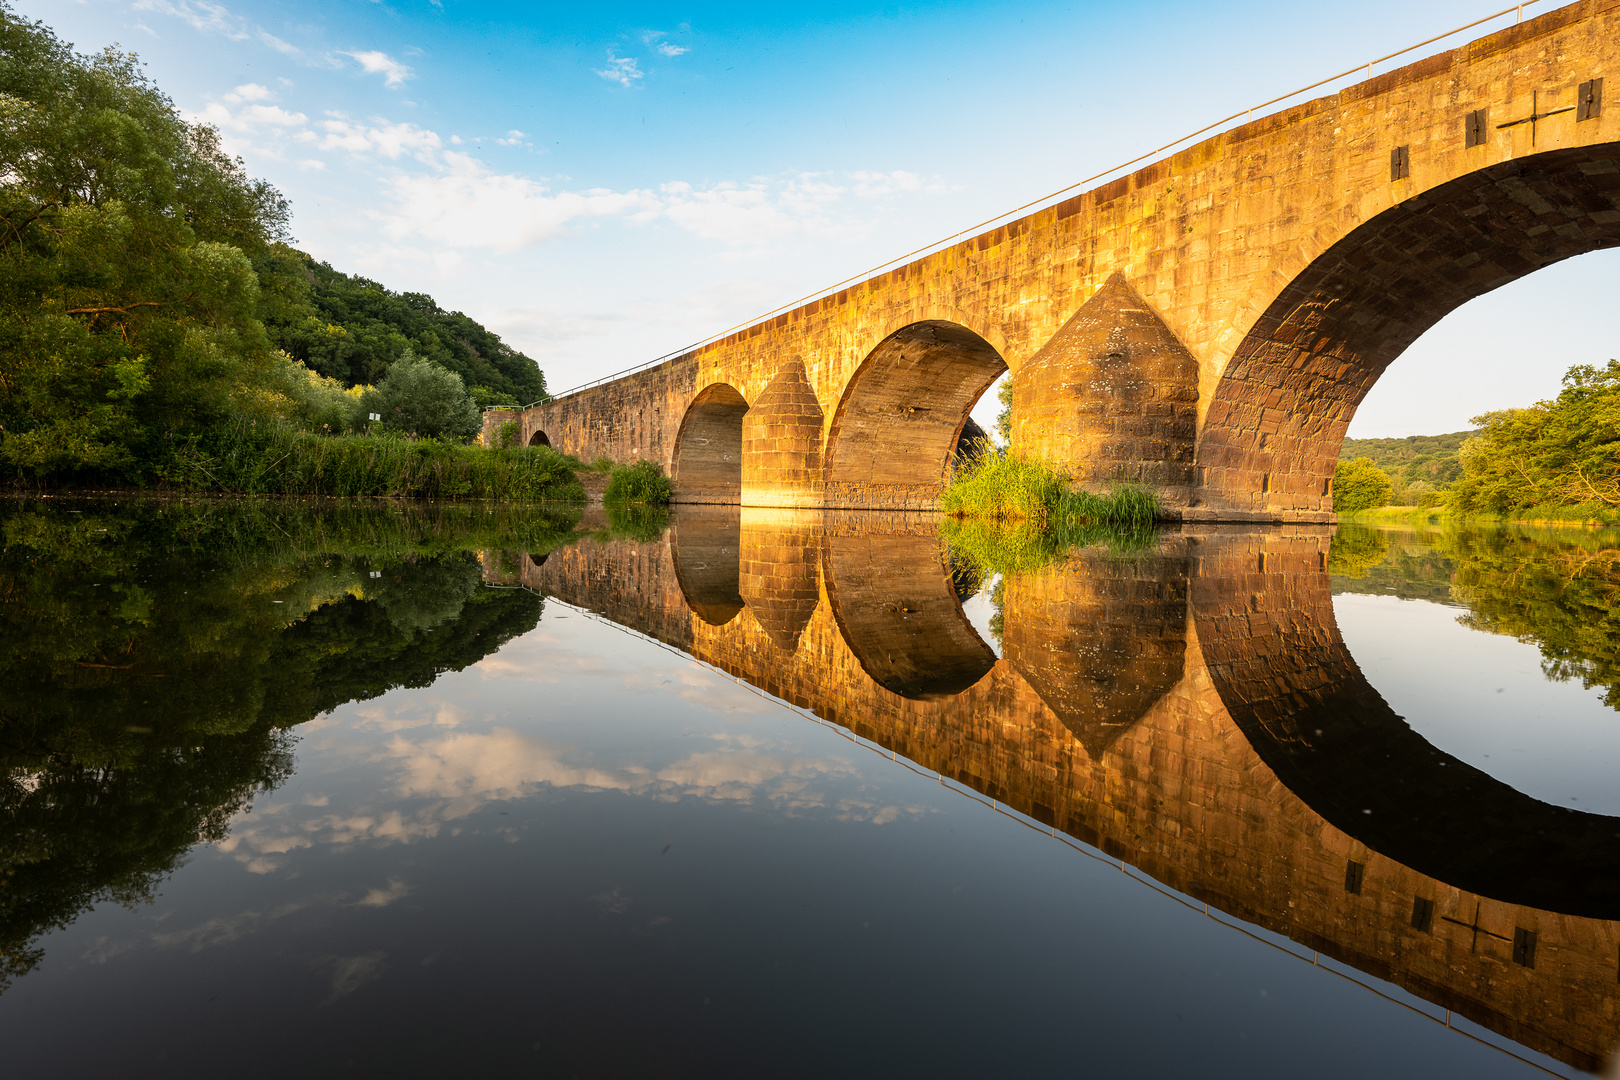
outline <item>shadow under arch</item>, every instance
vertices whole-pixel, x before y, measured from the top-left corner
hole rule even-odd
[[[1316,547],[1276,539],[1254,546],[1255,532],[1209,543],[1192,591],[1197,638],[1216,693],[1263,763],[1318,816],[1379,854],[1446,884],[1487,898],[1558,913],[1610,920],[1620,918],[1620,819],[1563,808],[1536,799],[1436,748],[1409,726],[1367,682],[1337,630],[1327,573]]]
[[[978,333],[952,322],[932,320],[911,324],[889,335],[873,349],[848,383],[836,412],[828,440],[823,474],[828,505],[854,509],[934,509],[949,474],[952,458],[973,404],[1008,367],[999,352]]]
[[[750,406],[738,390],[726,383],[714,383],[700,391],[688,406],[676,437],[672,469],[673,503],[739,503],[741,498],[742,473],[743,419]]]
[[[998,662],[994,651],[980,638],[964,612],[953,573],[933,520],[922,517],[859,516],[859,520],[834,520],[825,531],[822,543],[823,577],[834,617],[844,640],[868,676],[888,691],[912,700],[936,700],[957,696],[982,680]]]
[[[678,510],[672,515],[669,533],[670,552],[677,582],[687,606],[705,622],[713,626],[723,626],[731,622],[745,606],[740,590],[740,506],[698,506]]]
[[[549,447],[552,445],[548,437],[544,431],[538,429],[533,432],[528,442],[528,446],[542,446]]]
[[[1285,286],[1242,339],[1212,390],[1197,449],[1201,488],[1194,496],[1213,508],[1263,512],[1331,510],[1330,480],[1345,432],[1357,407],[1387,366],[1426,330],[1465,302],[1557,261],[1620,244],[1620,142],[1534,154],[1492,166],[1435,187],[1376,215],[1333,243]]]

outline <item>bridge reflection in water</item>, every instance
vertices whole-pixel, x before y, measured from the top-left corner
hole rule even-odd
[[[678,513],[664,541],[583,543],[536,560],[486,559],[486,577],[520,583],[653,637],[1120,860],[1183,894],[1404,989],[1540,1052],[1580,1068],[1600,1069],[1620,1035],[1620,820],[1543,804],[1442,752],[1411,730],[1362,677],[1335,625],[1326,565],[1330,531],[1319,527],[1187,527],[1162,533],[1153,549],[1128,556],[1086,548],[1053,569],[1010,579],[1003,590],[1004,654],[999,659],[967,620],[937,517],[709,507]]]

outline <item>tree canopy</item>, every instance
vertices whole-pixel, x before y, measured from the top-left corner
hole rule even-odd
[[[1354,513],[1383,506],[1389,502],[1392,486],[1389,476],[1368,458],[1363,457],[1346,462],[1340,461],[1335,469],[1332,489],[1334,509],[1340,513]]]
[[[216,130],[188,124],[130,55],[110,49],[89,57],[77,55],[47,28],[0,7],[0,429],[0,459],[26,475],[85,469],[127,474],[160,432],[212,422],[228,411],[233,394],[268,362],[269,345],[256,314],[260,290],[248,256],[286,235],[288,211],[282,196],[221,151]]]
[[[523,404],[545,397],[544,379],[536,365],[468,316],[443,310],[425,294],[391,292],[375,282],[347,276],[289,246],[289,205],[279,192],[222,150],[217,129],[187,122],[132,55],[113,48],[88,56],[76,52],[42,23],[23,18],[0,0],[0,470],[11,482],[143,484],[161,476],[178,440],[231,423],[285,422],[333,434],[353,428],[364,386],[381,381],[400,359],[416,355],[464,386],[457,402]],[[462,410],[439,431],[462,439],[473,433]]]
[[[1475,418],[1483,430],[1464,445],[1460,454],[1462,474],[1451,489],[1451,506],[1462,513],[1504,516],[1536,508],[1594,504],[1598,508],[1620,508],[1620,361],[1610,360],[1606,366],[1576,365],[1567,371],[1558,397],[1524,408],[1494,412]]]

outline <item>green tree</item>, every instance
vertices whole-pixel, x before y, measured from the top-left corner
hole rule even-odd
[[[1387,505],[1392,489],[1390,477],[1368,458],[1362,457],[1348,462],[1341,461],[1336,465],[1332,486],[1334,509],[1340,513],[1354,513]]]
[[[997,414],[995,422],[995,429],[1004,446],[1010,444],[1012,420],[1012,377],[1003,378],[1003,380],[997,392],[997,398],[1001,407]]]
[[[475,402],[467,392],[459,376],[417,356],[408,348],[389,370],[381,385],[363,396],[361,411],[381,413],[383,425],[390,429],[429,438],[469,439],[481,430],[482,416]]]
[[[21,18],[0,2],[0,458],[16,476],[40,479],[78,472],[132,479],[164,435],[217,421],[269,364],[268,342],[257,316],[259,285],[247,255],[286,235],[287,207],[281,196],[220,151],[217,131],[188,124],[130,55],[110,49],[91,57],[77,55],[42,24]]]
[[[1459,455],[1463,473],[1451,488],[1451,506],[1461,513],[1506,515],[1534,507],[1592,504],[1610,508],[1620,506],[1620,361],[1611,360],[1604,368],[1577,364],[1564,375],[1564,387],[1557,398],[1524,408],[1489,413],[1475,419],[1482,429],[1479,435],[1465,443]]]

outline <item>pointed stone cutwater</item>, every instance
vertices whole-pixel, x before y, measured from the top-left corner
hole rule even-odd
[[[1004,657],[1083,745],[1095,762],[1181,680],[1185,664],[1190,565],[1184,551],[1162,549],[1125,560],[1094,549],[1080,549],[1056,572],[1009,578],[1004,604]]]
[[[1193,481],[1198,369],[1195,358],[1117,271],[1013,378],[1011,445],[1017,453],[1061,467],[1081,486],[1095,491],[1117,482],[1138,482],[1158,490],[1166,508],[1186,506]]]
[[[800,358],[795,357],[786,362],[760,394],[743,420],[743,443],[742,504],[752,506],[800,506],[820,503],[822,492],[822,436],[825,418]]]
[[[742,598],[769,639],[789,657],[796,651],[801,637],[819,602],[820,517],[817,511],[764,508],[746,508],[741,515],[739,588]]]

